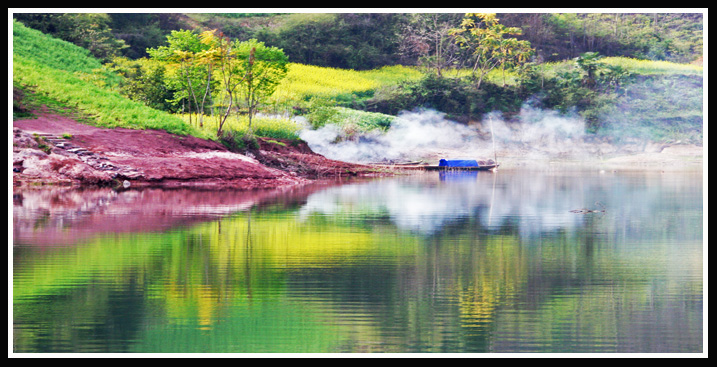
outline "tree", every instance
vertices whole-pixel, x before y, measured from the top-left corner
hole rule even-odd
[[[498,51],[498,57],[501,62],[500,65],[502,71],[503,81],[503,86],[505,86],[505,72],[506,68],[515,69],[523,65],[528,61],[528,57],[533,54],[533,50],[527,41],[520,41],[514,38],[509,38],[507,39],[503,39],[500,43],[501,45]]]
[[[507,65],[516,66],[526,61],[528,56],[533,52],[529,42],[505,37],[511,35],[519,35],[523,32],[518,27],[507,27],[499,23],[494,13],[467,13],[461,23],[460,28],[452,29],[450,33],[455,37],[455,41],[459,46],[468,51],[472,60],[472,76],[476,82],[476,88],[479,89],[484,76],[489,72],[499,66],[503,67]]]
[[[602,56],[595,52],[587,52],[582,54],[574,60],[579,69],[586,73],[581,80],[582,85],[590,89],[595,89],[599,86],[608,87],[612,87],[616,91],[619,87],[621,82],[630,77],[630,73],[619,65],[609,65],[601,62]]]
[[[582,70],[586,72],[586,75],[583,80],[583,84],[589,88],[592,89],[596,86],[596,72],[603,65],[601,62],[597,61],[603,57],[596,52],[585,52],[575,59],[576,65]]]
[[[249,132],[252,128],[252,119],[256,112],[259,105],[264,102],[267,97],[271,96],[288,72],[288,58],[281,49],[274,47],[269,47],[255,39],[236,44],[233,53],[238,62],[232,70],[243,76],[239,81],[237,87],[248,113],[249,121]]]
[[[222,85],[220,102],[222,107],[226,106],[223,114],[218,117],[217,137],[221,137],[223,132],[223,127],[236,102],[235,94],[238,87],[245,77],[245,73],[242,71],[240,62],[237,59],[235,52],[236,42],[232,42],[229,37],[225,36],[222,32],[217,33],[211,32],[214,39],[214,47],[216,51],[214,55],[220,76]]]
[[[143,58],[135,60],[131,60],[125,57],[115,57],[111,63],[105,64],[111,70],[124,77],[119,84],[119,88],[121,93],[131,99],[142,103],[155,109],[166,111],[172,111],[172,106],[169,101],[172,99],[173,91],[169,89],[165,81],[165,65],[161,62],[154,60]]]
[[[443,14],[432,13],[428,14],[414,14],[410,15],[410,21],[404,27],[399,49],[403,56],[409,58],[417,57],[420,63],[430,69],[434,69],[438,77],[441,77],[444,69],[455,66],[459,59],[459,51],[455,43],[452,38],[451,30],[456,20],[454,14]]]
[[[160,46],[155,49],[146,49],[152,59],[165,62],[175,69],[175,77],[168,78],[168,83],[178,91],[175,95],[175,103],[186,99],[191,123],[191,106],[193,101],[198,116],[199,126],[203,126],[203,115],[207,98],[211,96],[213,87],[212,70],[214,55],[212,39],[207,32],[200,35],[190,30],[183,30],[179,31],[173,31],[167,36],[168,46]]]
[[[177,90],[175,101],[187,99],[191,117],[191,106],[194,102],[200,126],[203,126],[203,114],[206,106],[211,104],[211,98],[219,85],[221,85],[219,96],[224,113],[219,116],[218,136],[222,135],[223,126],[233,108],[239,112],[238,101],[243,101],[249,117],[249,129],[251,133],[252,119],[261,103],[274,92],[278,85],[288,72],[288,59],[281,49],[274,47],[268,47],[262,42],[253,39],[244,42],[232,41],[222,33],[215,30],[208,31],[198,34],[188,30],[174,31],[167,37],[168,45],[146,50],[153,59],[162,61],[173,67],[175,77],[167,79]],[[219,75],[218,79],[213,77],[215,73]]]

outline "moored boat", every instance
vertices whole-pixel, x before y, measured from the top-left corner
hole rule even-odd
[[[483,171],[495,169],[500,165],[491,159],[486,161],[468,160],[449,160],[441,159],[438,165],[421,164],[423,161],[414,162],[392,163],[369,163],[370,165],[380,167],[386,167],[403,169],[414,170],[443,171]]]
[[[446,170],[491,170],[496,168],[500,165],[492,160],[484,161],[480,161],[467,159],[452,160],[440,159],[438,166],[425,166],[425,170],[437,170],[441,171]]]

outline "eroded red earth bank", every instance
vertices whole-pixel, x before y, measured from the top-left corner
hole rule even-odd
[[[119,128],[112,129],[89,126],[58,115],[38,113],[38,118],[13,121],[13,186],[23,186],[41,184],[158,186],[169,187],[217,187],[247,189],[284,187],[307,183],[318,178],[377,175],[376,170],[372,167],[331,160],[315,153],[303,142],[298,144],[276,139],[259,139],[259,148],[243,154],[231,152],[221,143],[189,136],[180,136],[157,130],[138,130]]]

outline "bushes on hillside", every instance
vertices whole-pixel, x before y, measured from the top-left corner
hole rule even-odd
[[[435,74],[427,74],[420,80],[401,83],[395,86],[387,86],[380,89],[375,93],[373,98],[366,102],[367,108],[372,111],[393,115],[405,110],[411,110],[419,107],[434,109],[446,113],[448,118],[458,121],[466,122],[474,119],[478,119],[484,114],[496,110],[509,113],[518,111],[525,97],[524,87],[516,85],[501,86],[490,82],[484,82],[480,89],[475,88],[474,84],[466,79],[436,76]]]

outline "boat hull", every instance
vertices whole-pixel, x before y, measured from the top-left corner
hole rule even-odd
[[[464,167],[436,166],[423,166],[425,170],[432,171],[481,171],[492,170],[498,167],[500,165],[490,165],[468,166]]]

